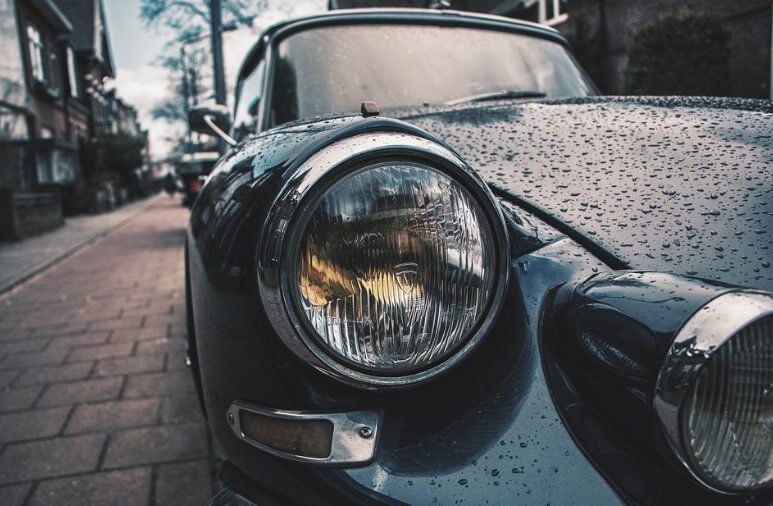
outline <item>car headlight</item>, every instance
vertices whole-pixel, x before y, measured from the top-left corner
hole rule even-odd
[[[262,301],[275,329],[291,350],[326,373],[362,386],[399,385],[425,380],[458,362],[477,344],[489,328],[502,297],[506,279],[507,243],[501,213],[484,183],[451,151],[426,139],[403,134],[383,133],[359,135],[334,144],[311,157],[286,185],[274,206],[276,210],[265,231],[259,276]]]
[[[707,487],[728,493],[762,489],[773,485],[773,295],[753,292],[731,292],[712,300],[694,315],[678,333],[658,377],[655,401],[655,408],[674,450],[691,473]]]

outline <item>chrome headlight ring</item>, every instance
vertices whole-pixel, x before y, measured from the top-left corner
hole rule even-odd
[[[283,342],[293,353],[325,374],[358,388],[398,387],[423,382],[448,370],[467,356],[487,334],[494,322],[503,301],[507,283],[509,252],[505,221],[498,204],[483,180],[452,151],[433,141],[411,134],[399,132],[361,133],[336,142],[322,149],[310,157],[293,173],[275,199],[262,234],[258,256],[258,284],[261,301],[274,330]],[[423,369],[404,374],[379,374],[359,369],[336,358],[315,339],[304,318],[300,315],[294,298],[298,288],[293,287],[295,262],[290,260],[305,226],[301,219],[308,204],[342,178],[366,164],[395,160],[428,165],[446,174],[472,194],[484,212],[496,244],[488,245],[496,256],[496,272],[494,286],[485,314],[451,355]]]
[[[725,428],[731,423],[738,423],[737,418],[727,421],[729,409],[727,398],[736,403],[731,405],[735,409],[748,409],[748,390],[727,392],[720,389],[729,381],[720,375],[729,376],[734,367],[742,371],[748,362],[743,362],[743,367],[738,367],[733,356],[722,351],[735,340],[746,338],[739,346],[745,346],[744,353],[751,357],[758,356],[753,366],[761,368],[762,385],[757,384],[763,411],[773,398],[773,384],[764,385],[772,378],[770,341],[773,313],[773,294],[742,290],[728,292],[710,301],[689,319],[678,333],[671,346],[658,375],[654,400],[655,412],[672,450],[682,466],[702,486],[717,493],[730,494],[766,489],[773,484],[769,477],[758,486],[735,486],[717,477],[720,468],[707,469],[704,457],[706,445],[717,444],[708,437],[720,438],[721,423],[715,423],[717,432],[709,431],[711,435],[700,439],[692,429],[692,414],[700,408],[704,414],[718,418],[724,417]],[[698,385],[702,375],[712,373],[712,361],[724,360],[722,373],[715,373],[701,385],[704,398],[715,394],[715,404],[707,406],[696,401]],[[729,459],[732,445],[741,444],[735,438],[736,432],[727,428],[724,434],[731,433],[717,455],[719,459]],[[748,345],[749,337],[761,340],[762,344],[755,348]],[[773,425],[766,430],[773,433]],[[742,425],[737,431],[745,430]]]

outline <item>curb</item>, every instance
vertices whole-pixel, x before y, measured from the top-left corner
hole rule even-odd
[[[61,252],[33,267],[19,277],[4,283],[0,283],[0,298],[3,298],[13,290],[32,278],[54,266],[61,261],[67,258],[104,237],[114,230],[126,224],[154,205],[159,198],[161,193],[148,198],[146,202],[125,218],[107,228],[93,234],[82,241]]]

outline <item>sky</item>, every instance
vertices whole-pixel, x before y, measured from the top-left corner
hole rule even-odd
[[[151,113],[154,106],[165,101],[171,93],[167,71],[159,65],[158,61],[168,41],[173,39],[174,34],[162,28],[146,26],[139,16],[140,0],[104,0],[116,74],[115,85],[119,96],[138,109],[142,126],[148,129],[151,156],[156,160],[164,158],[174,146],[175,139],[182,134],[184,125],[171,125],[163,120],[153,119]],[[252,28],[246,28],[224,34],[223,48],[226,77],[230,93],[243,57],[258,37],[261,30],[272,23],[287,17],[325,11],[327,0],[268,0],[266,10],[256,18]]]

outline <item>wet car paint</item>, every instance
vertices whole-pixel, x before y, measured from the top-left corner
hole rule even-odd
[[[763,100],[691,98],[595,98],[504,104],[400,116],[451,144],[491,185],[564,223],[632,268],[668,271],[773,291],[773,103]]]

